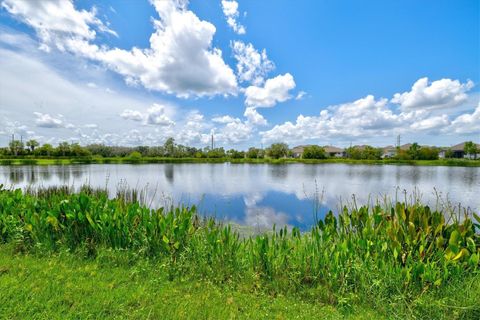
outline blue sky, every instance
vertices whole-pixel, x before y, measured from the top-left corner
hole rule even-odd
[[[392,144],[400,133],[404,142],[417,141],[422,144],[451,145],[464,140],[480,140],[479,80],[480,76],[480,3],[476,1],[242,1],[158,0],[90,1],[22,1],[2,0],[0,14],[0,143],[5,144],[12,133],[52,143],[63,141],[120,145],[161,144],[170,135],[183,144],[206,146],[212,133],[219,146],[241,148],[284,141],[292,146],[305,143],[344,145],[367,143],[378,146]]]

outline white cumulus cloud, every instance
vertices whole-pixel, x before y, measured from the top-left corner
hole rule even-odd
[[[166,114],[166,108],[162,105],[154,103],[151,107],[146,110],[146,112],[142,112],[137,110],[125,109],[120,115],[122,118],[130,120],[142,122],[145,125],[171,126],[175,124]]]
[[[289,73],[285,73],[287,74],[277,76],[273,78],[266,80],[264,86],[250,86],[245,89],[245,95],[246,97],[245,104],[250,107],[272,107],[279,102],[283,102],[289,100],[291,96],[289,91],[293,89],[296,85],[292,75]]]
[[[413,85],[410,91],[402,93],[396,93],[391,101],[394,103],[398,104],[404,109],[417,109],[426,108],[430,109],[451,108],[459,105],[463,103],[467,100],[467,96],[466,92],[473,88],[474,84],[470,80],[465,83],[461,83],[459,80],[443,79],[429,83],[427,76],[416,81]]]
[[[242,121],[241,119],[232,117],[228,115],[213,118],[212,122],[224,125],[213,129],[214,136],[216,141],[225,144],[236,144],[247,141],[252,138],[257,131],[257,127],[267,125],[267,121],[262,115],[258,113],[256,109],[252,107],[247,107],[244,115],[246,120]]]
[[[120,115],[122,118],[135,121],[143,121],[144,119],[145,118],[143,113],[137,110],[125,109]]]
[[[185,118],[176,130],[175,135],[176,140],[187,145],[193,145],[198,144],[209,145],[211,140],[211,127],[206,123],[204,115],[197,110],[193,110],[188,113]]]
[[[105,32],[115,35],[117,34],[108,28],[101,20],[96,17],[97,12],[94,7],[89,11],[76,9],[72,1],[66,0],[19,1],[11,0],[4,0],[1,5],[11,14],[20,20],[25,22],[35,29],[42,43],[41,48],[47,51],[53,46],[61,50],[65,49],[64,44],[67,39],[77,39],[86,41],[95,39],[96,31]]]
[[[253,125],[260,126],[265,126],[268,124],[266,119],[259,113],[258,112],[255,108],[251,107],[247,107],[244,113],[245,118],[246,117],[248,122]]]
[[[174,124],[174,122],[166,115],[165,111],[165,107],[157,104],[155,104],[147,110],[147,115],[146,122],[147,124],[165,126],[170,126]]]
[[[243,25],[239,24],[237,20],[239,15],[238,8],[238,2],[234,0],[228,1],[230,0],[222,0],[221,3],[223,12],[226,18],[227,22],[227,23],[236,33],[241,35],[246,33],[246,29]]]
[[[215,140],[224,144],[236,144],[247,141],[252,138],[252,136],[254,129],[249,123],[243,122],[238,119],[234,119],[236,120],[228,123],[223,127],[218,128],[215,132]]]
[[[410,127],[415,131],[428,130],[431,132],[435,131],[433,130],[444,128],[450,124],[450,120],[446,114],[442,114],[444,115],[433,116],[413,123]]]
[[[237,61],[237,75],[240,82],[250,82],[256,85],[261,85],[264,81],[265,76],[275,67],[272,61],[269,60],[265,48],[260,52],[254,48],[254,46],[250,43],[246,44],[241,41],[232,41],[231,46],[234,57]]]
[[[368,138],[415,132],[424,131],[435,132],[449,125],[448,115],[433,115],[429,112],[424,110],[403,111],[395,112],[388,105],[388,99],[382,98],[377,100],[372,94],[355,101],[329,107],[321,111],[318,116],[309,116],[299,115],[294,123],[289,121],[275,126],[269,130],[261,132],[262,140],[267,142],[284,141],[299,142],[309,140],[317,140],[329,138],[334,139],[345,139]]]
[[[64,127],[64,123],[61,116],[60,116],[56,118],[48,114],[44,114],[39,112],[34,112],[34,114],[37,118],[36,117],[35,123],[38,127],[49,128],[59,128]]]
[[[191,11],[187,9],[188,0],[151,0],[160,18],[153,20],[155,30],[150,39],[150,47],[143,49],[134,47],[130,51],[91,43],[96,39],[96,31],[115,33],[106,27],[96,15],[96,10],[77,10],[71,0],[55,1],[17,1],[7,0],[3,2],[3,7],[16,18],[34,28],[43,47],[47,49],[53,46],[62,51],[66,51],[102,63],[112,70],[124,76],[128,84],[140,84],[149,89],[170,93],[181,97],[235,94],[237,89],[237,82],[234,72],[223,60],[221,50],[212,46],[212,40],[217,28],[209,22],[201,20]]]
[[[238,118],[232,118],[234,117],[227,115],[223,115],[225,116],[221,116],[212,118],[212,121],[216,123],[224,124],[237,121],[237,120],[240,121]]]
[[[449,131],[459,134],[477,134],[477,137],[480,137],[480,103],[478,103],[477,107],[471,114],[467,113],[460,115],[453,120],[449,129]]]
[[[305,97],[307,93],[304,91],[300,91],[295,98],[295,100],[301,100]]]

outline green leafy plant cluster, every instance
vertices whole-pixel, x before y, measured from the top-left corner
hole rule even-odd
[[[171,278],[193,276],[219,283],[236,283],[240,281],[251,283],[254,289],[277,293],[294,292],[347,308],[360,301],[367,301],[380,309],[393,304],[415,313],[420,310],[432,312],[433,308],[420,303],[413,312],[411,303],[428,292],[448,295],[449,285],[464,278],[479,275],[480,239],[480,217],[465,210],[454,212],[439,212],[419,203],[397,203],[392,205],[352,208],[345,207],[336,215],[330,212],[307,232],[303,233],[296,228],[290,229],[286,227],[253,237],[243,237],[229,225],[218,224],[212,219],[203,219],[198,216],[195,207],[149,209],[134,199],[120,196],[110,200],[106,192],[86,187],[76,194],[68,188],[58,188],[23,191],[0,189],[0,243],[14,243],[17,251],[54,250],[67,249],[72,252],[83,251],[89,256],[95,256],[100,248],[118,249],[134,253],[138,256],[164,261]],[[479,304],[462,309],[465,315],[472,315],[479,311]]]

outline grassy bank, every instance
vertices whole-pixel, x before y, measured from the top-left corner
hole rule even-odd
[[[22,158],[0,159],[0,165],[54,165],[77,164],[124,164],[171,163],[223,163],[228,162],[232,163],[269,164],[282,164],[297,163],[314,164],[337,163],[352,164],[375,165],[407,165],[430,166],[451,166],[474,167],[480,167],[480,160],[456,159],[422,160],[397,160],[393,159],[377,160],[366,160],[344,159],[333,158],[325,159],[302,159],[288,158],[274,159],[270,158],[256,159],[206,158],[173,158],[145,157],[137,159],[125,158],[118,157],[114,158],[97,158]]]
[[[131,261],[132,259],[120,252],[104,251],[99,253],[96,259],[80,259],[74,255],[63,251],[46,255],[18,254],[12,255],[12,246],[0,246],[0,318],[5,319],[180,319],[233,319],[237,318],[250,319],[307,319],[311,318],[334,319],[342,318],[369,319],[382,317],[372,310],[359,309],[355,315],[342,312],[333,306],[300,299],[292,295],[272,295],[245,285],[220,285],[204,280],[181,279],[169,280],[162,264],[144,260]]]
[[[295,229],[280,228],[263,235],[244,238],[230,228],[199,217],[194,208],[163,208],[152,210],[136,202],[134,192],[125,192],[110,200],[104,191],[85,188],[75,195],[67,188],[28,191],[0,190],[0,296],[0,314],[24,319],[20,313],[48,318],[74,317],[173,318],[179,317],[220,318],[236,317],[247,318],[310,318],[314,317],[335,318],[345,315],[374,318],[474,319],[480,312],[480,218],[467,211],[434,211],[419,203],[400,203],[371,207],[345,208],[336,215],[330,213],[304,234]]]

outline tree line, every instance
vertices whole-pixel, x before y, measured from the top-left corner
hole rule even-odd
[[[27,156],[60,158],[64,157],[68,158],[73,157],[92,157],[92,156],[109,158],[118,157],[128,157],[132,158],[147,157],[189,158],[264,158],[266,151],[258,148],[251,148],[247,151],[240,151],[233,149],[226,150],[222,147],[218,148],[204,147],[206,148],[197,148],[175,143],[174,138],[168,138],[163,145],[155,146],[138,146],[134,147],[116,146],[110,146],[102,144],[90,144],[82,147],[79,143],[60,142],[57,146],[47,143],[41,145],[35,140],[29,140],[25,142],[18,140],[12,140],[7,147],[0,148],[0,156],[5,157],[22,157]]]
[[[138,158],[147,157],[190,158],[203,158],[262,159],[266,157],[275,159],[293,157],[293,152],[286,143],[275,143],[265,149],[251,147],[246,152],[233,149],[226,150],[222,147],[218,148],[205,147],[199,148],[177,144],[173,138],[168,138],[163,145],[155,146],[138,146],[134,147],[114,146],[109,146],[102,144],[93,144],[82,146],[77,143],[60,142],[57,146],[46,143],[41,145],[34,139],[25,142],[18,140],[11,140],[8,147],[0,148],[0,157],[22,157],[26,156],[59,158],[64,157],[103,157],[107,158],[120,157]],[[435,160],[439,158],[439,148],[433,147],[421,146],[417,143],[413,143],[407,150],[396,148],[395,154],[389,157],[390,159],[403,160]],[[370,146],[354,146],[346,149],[342,157],[359,160],[381,160],[384,155],[384,149]],[[325,159],[331,157],[322,146],[315,145],[304,147],[301,159]],[[464,152],[476,158],[476,154],[480,152],[476,144],[470,141],[466,143]],[[450,158],[454,156],[453,151],[447,149],[445,157]]]

